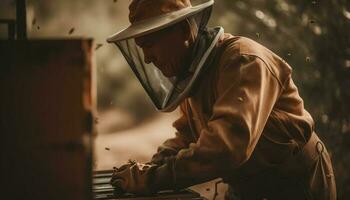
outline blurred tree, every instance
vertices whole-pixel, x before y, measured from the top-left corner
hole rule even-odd
[[[336,175],[339,199],[350,199],[350,103],[350,2],[345,0],[330,0],[326,1],[314,0],[303,1],[299,0],[226,0],[216,4],[213,24],[217,22],[222,23],[227,32],[252,38],[263,44],[275,52],[288,62],[293,68],[293,77],[305,102],[306,109],[310,111],[316,121],[316,130],[327,145],[332,155]]]

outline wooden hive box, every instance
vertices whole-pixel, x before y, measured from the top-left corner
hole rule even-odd
[[[92,39],[73,39],[71,40],[44,40],[0,41],[0,107],[1,175],[1,199],[39,199],[82,200],[91,199],[92,157],[93,109],[95,105],[94,75],[92,47]]]

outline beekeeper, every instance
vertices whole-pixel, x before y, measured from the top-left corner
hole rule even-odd
[[[314,131],[314,120],[304,108],[303,101],[291,77],[292,69],[285,61],[265,47],[250,39],[225,33],[222,27],[207,28],[214,0],[133,0],[129,7],[130,26],[108,38],[108,42],[115,43],[118,47],[138,79],[154,103],[158,110],[168,112],[180,107],[182,116],[172,124],[177,129],[176,137],[166,140],[160,147],[149,163],[128,163],[114,171],[111,183],[117,188],[126,192],[148,194],[161,190],[183,188],[221,177],[231,187],[226,199],[233,198],[233,193],[243,199],[336,199],[335,179],[330,159],[325,146]]]

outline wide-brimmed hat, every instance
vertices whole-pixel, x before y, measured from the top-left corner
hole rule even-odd
[[[162,14],[142,20],[133,22],[130,26],[114,34],[107,38],[107,42],[111,43],[132,38],[138,37],[154,32],[172,25],[198,13],[207,8],[213,5],[214,0],[191,0],[191,5],[175,11]]]

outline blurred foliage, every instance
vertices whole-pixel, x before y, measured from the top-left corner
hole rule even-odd
[[[247,36],[263,44],[275,52],[288,62],[293,67],[293,77],[305,102],[305,106],[315,119],[317,132],[326,144],[332,156],[336,176],[339,199],[350,199],[350,71],[350,2],[345,0],[329,0],[325,1],[317,0],[233,0],[226,0],[216,4],[214,11],[214,19],[211,21],[212,25],[223,25],[226,31],[236,35]]]

